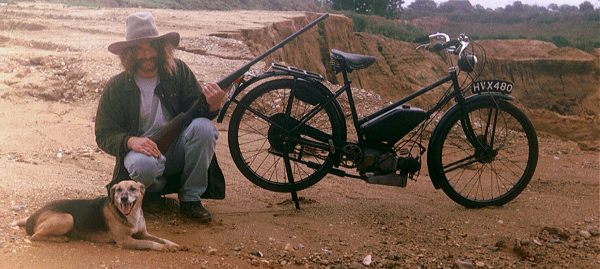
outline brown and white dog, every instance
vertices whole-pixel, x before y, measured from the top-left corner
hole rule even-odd
[[[79,238],[96,242],[114,242],[120,247],[128,249],[170,251],[175,251],[179,249],[179,245],[168,240],[151,235],[147,231],[145,221],[141,207],[145,189],[143,184],[128,179],[112,186],[109,192],[109,196],[88,200],[83,199],[77,200],[59,200],[51,202],[35,212],[27,218],[20,220],[16,224],[25,227],[27,234],[31,236],[31,240],[38,241],[46,241],[65,242],[72,238]]]

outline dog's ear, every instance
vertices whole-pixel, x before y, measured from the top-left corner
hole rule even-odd
[[[115,191],[117,187],[118,184],[115,184],[110,188],[109,193],[109,199],[110,203],[113,203],[114,205],[114,197]]]
[[[135,182],[140,186],[138,186],[140,190],[142,197],[145,193],[145,186],[144,184],[140,182]]]

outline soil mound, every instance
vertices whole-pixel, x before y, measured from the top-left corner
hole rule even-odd
[[[515,82],[517,102],[521,103],[539,131],[545,132],[580,143],[585,148],[597,148],[598,136],[598,120],[600,99],[598,89],[600,68],[598,56],[570,47],[557,48],[553,43],[533,40],[484,40],[479,42],[484,48],[487,54],[487,68],[482,75],[482,79],[503,79]],[[404,42],[370,34],[353,32],[351,19],[341,16],[331,16],[326,22],[310,30],[272,56],[270,61],[287,63],[294,66],[325,74],[332,83],[338,83],[339,79],[331,72],[329,51],[334,48],[344,51],[375,56],[377,60],[375,64],[366,69],[353,72],[350,77],[356,87],[374,91],[386,101],[395,101],[435,81],[446,74],[448,66],[444,58],[437,54],[424,51],[415,51],[416,44]],[[310,15],[306,17],[294,18],[290,21],[276,23],[263,29],[252,29],[244,31],[240,37],[255,53],[263,51],[310,21],[316,16]],[[410,102],[424,108],[430,107],[440,94],[434,92]],[[552,125],[561,121],[561,128],[556,128]]]

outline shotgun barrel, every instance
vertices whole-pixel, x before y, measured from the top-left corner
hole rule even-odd
[[[282,47],[296,37],[309,29],[329,16],[330,15],[326,13],[297,31],[280,42],[262,54],[258,56],[237,70],[231,73],[216,83],[223,89],[228,88],[236,79],[242,76],[246,72],[250,69],[250,67],[263,59],[272,53],[276,50]]]
[[[162,128],[156,133],[149,138],[156,143],[161,153],[165,153],[171,144],[178,136],[184,126],[188,125],[194,117],[194,115],[208,113],[208,111],[201,111],[199,106],[200,100],[198,98],[188,111],[179,114],[172,119]],[[216,83],[224,90],[228,88],[237,79],[245,74],[250,68],[250,67],[263,59],[292,40],[329,16],[330,15],[326,13],[286,38],[262,54],[258,56],[243,66],[228,75]],[[204,95],[200,95],[200,98],[204,99]]]

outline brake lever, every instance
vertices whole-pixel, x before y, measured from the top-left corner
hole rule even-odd
[[[437,33],[429,35],[428,38],[429,36],[430,41],[443,40],[444,43],[448,42],[450,39],[448,35],[444,33],[437,32]]]
[[[416,47],[415,50],[419,51],[417,50],[424,48],[426,48],[424,49],[428,48],[428,47],[430,43],[425,43],[427,44],[422,44]]]

